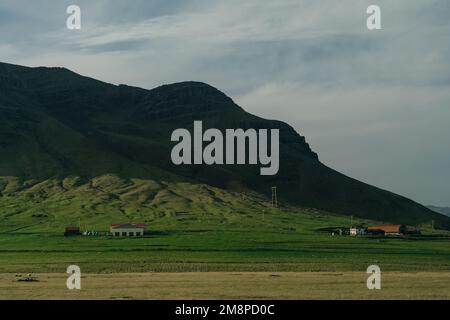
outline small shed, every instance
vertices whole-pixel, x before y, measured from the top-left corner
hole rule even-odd
[[[65,228],[64,236],[77,236],[81,235],[80,229],[81,228],[77,227],[70,226]]]

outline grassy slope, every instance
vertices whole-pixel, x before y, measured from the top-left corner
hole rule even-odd
[[[216,227],[226,223],[233,225],[234,222],[241,223],[247,212],[260,212],[268,206],[266,199],[254,193],[247,194],[231,192],[205,185],[179,182],[170,182],[136,179],[122,179],[115,175],[106,175],[91,179],[85,179],[78,177],[70,177],[63,179],[53,179],[44,181],[32,180],[22,180],[12,177],[0,178],[0,190],[4,196],[0,198],[1,207],[0,212],[2,219],[0,231],[13,232],[59,232],[69,225],[80,225],[86,230],[108,230],[110,223],[141,222],[166,228],[170,226],[175,228],[189,225],[203,228]]]

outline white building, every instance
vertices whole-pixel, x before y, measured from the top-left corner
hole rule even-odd
[[[364,235],[365,233],[365,228],[361,226],[352,226],[350,229],[350,234],[351,236]]]
[[[117,237],[130,237],[143,236],[146,229],[146,226],[143,224],[112,224],[110,227],[110,232],[112,236]]]

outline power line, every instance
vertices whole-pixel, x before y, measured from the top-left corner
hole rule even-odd
[[[277,208],[278,206],[277,191],[277,187],[275,186],[273,187],[272,188],[272,206],[273,208]]]

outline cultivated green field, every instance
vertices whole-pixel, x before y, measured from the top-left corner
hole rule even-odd
[[[376,264],[386,271],[450,271],[450,247],[448,241],[425,241],[394,239],[375,239],[325,236],[302,234],[296,231],[276,231],[263,233],[242,230],[228,231],[181,231],[139,239],[77,238],[65,238],[57,234],[0,234],[1,251],[0,273],[51,272],[63,272],[69,264],[77,264],[86,272],[104,273],[121,272],[149,272],[232,271],[364,271],[370,264]]]

